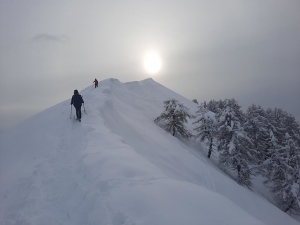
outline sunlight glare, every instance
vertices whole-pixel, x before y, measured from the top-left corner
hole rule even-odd
[[[144,66],[147,72],[152,74],[156,73],[160,70],[161,66],[161,60],[157,53],[152,52],[147,54],[146,55],[144,59]]]

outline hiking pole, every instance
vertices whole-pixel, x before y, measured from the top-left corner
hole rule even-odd
[[[85,114],[86,114],[85,107],[84,108],[84,104],[83,102],[83,106]]]
[[[71,120],[72,110],[72,106],[71,104],[71,109],[70,118]]]

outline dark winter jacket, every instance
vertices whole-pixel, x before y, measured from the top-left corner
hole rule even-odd
[[[73,97],[72,95],[71,105],[73,104],[75,108],[80,108],[84,102],[81,95],[80,96],[77,90],[75,90],[74,93]]]

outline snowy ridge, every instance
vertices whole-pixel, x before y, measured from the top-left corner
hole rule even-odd
[[[0,160],[0,224],[50,224],[79,225],[83,224],[128,225],[138,224],[153,225],[211,224],[250,225],[261,224],[278,225],[299,223],[256,194],[241,186],[220,171],[207,159],[157,126],[153,121],[163,110],[163,101],[170,98],[176,98],[193,112],[198,109],[196,104],[149,78],[139,82],[122,83],[116,79],[101,80],[97,89],[86,88],[79,93],[83,95],[87,114],[83,114],[82,123],[70,119],[70,100],[67,100],[40,113],[14,128],[0,134],[1,155]]]

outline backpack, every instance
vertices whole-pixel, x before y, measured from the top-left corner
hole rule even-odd
[[[79,108],[80,107],[82,106],[82,102],[83,104],[84,102],[81,95],[80,95],[77,94],[73,95],[71,103],[73,103],[74,106]]]

